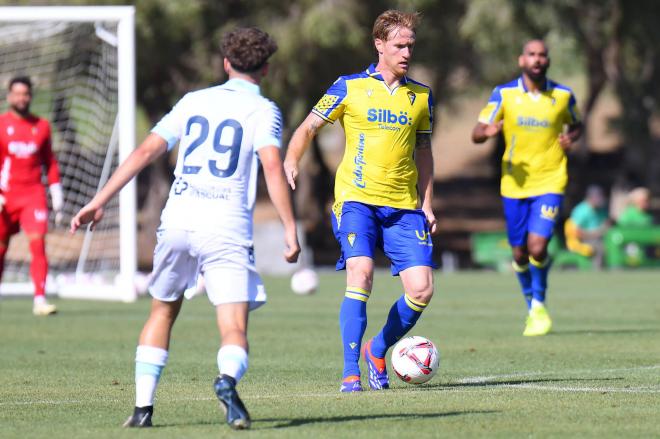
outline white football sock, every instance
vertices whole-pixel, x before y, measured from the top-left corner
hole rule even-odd
[[[136,407],[152,406],[158,382],[168,359],[168,351],[160,348],[143,345],[137,346],[135,362],[136,361],[135,375],[136,389]]]
[[[544,303],[535,299],[532,299],[531,304],[531,308],[534,309],[532,308],[544,307]]]
[[[219,349],[217,357],[218,368],[220,373],[234,378],[237,384],[248,369],[248,355],[245,349],[236,345],[226,345]]]

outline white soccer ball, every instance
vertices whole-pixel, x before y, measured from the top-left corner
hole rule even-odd
[[[318,287],[319,281],[317,273],[313,270],[309,268],[303,268],[294,273],[291,278],[291,288],[294,293],[301,295],[306,295],[313,294]]]
[[[391,356],[391,361],[392,367],[397,376],[404,382],[412,384],[421,384],[430,380],[437,372],[439,365],[439,352],[433,343],[429,340],[423,337],[417,336],[410,336],[401,340],[394,346]]]
[[[151,279],[151,273],[137,272],[136,271],[133,281],[136,292],[139,295],[146,295],[148,292],[148,287],[150,283]],[[116,278],[115,283],[118,284],[118,280]]]

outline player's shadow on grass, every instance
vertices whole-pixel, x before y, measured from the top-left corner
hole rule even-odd
[[[457,411],[433,413],[411,413],[379,414],[356,415],[340,416],[316,417],[293,419],[281,418],[261,419],[255,420],[259,423],[266,422],[278,422],[273,426],[255,428],[255,429],[262,430],[288,428],[311,424],[324,423],[336,423],[356,421],[372,421],[378,419],[385,419],[390,420],[398,418],[408,420],[415,418],[437,418],[498,413],[501,411],[489,410],[468,410],[464,411]]]
[[[554,330],[548,335],[553,336],[571,335],[598,334],[636,334],[651,333],[660,332],[660,328],[641,328],[637,329],[587,329],[565,330]]]

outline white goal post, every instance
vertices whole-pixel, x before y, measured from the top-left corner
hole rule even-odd
[[[0,7],[0,109],[5,112],[6,83],[15,75],[29,75],[35,83],[32,111],[50,121],[53,135],[53,149],[59,162],[65,195],[64,220],[67,224],[76,211],[87,203],[113,170],[134,150],[135,142],[135,6],[44,6]],[[49,262],[48,294],[57,293],[59,297],[132,301],[137,297],[134,283],[137,265],[136,222],[136,185],[134,179],[122,190],[117,198],[108,204],[104,220],[93,233],[67,235],[68,224],[55,226],[51,217],[46,244]],[[29,274],[29,253],[25,237],[22,233],[11,238],[0,294],[32,294]]]

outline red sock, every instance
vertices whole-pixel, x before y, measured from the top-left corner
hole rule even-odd
[[[44,239],[33,239],[29,244],[32,257],[30,268],[30,272],[34,287],[34,296],[43,296],[45,293],[45,285],[48,267],[45,250],[45,243]]]

